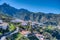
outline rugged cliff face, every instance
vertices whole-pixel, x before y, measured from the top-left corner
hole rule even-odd
[[[0,12],[4,12],[2,13],[5,14],[12,16],[10,17],[14,17],[28,21],[29,20],[39,22],[49,25],[49,24],[54,25],[59,25],[60,23],[60,14],[48,13],[49,14],[40,12],[37,13],[31,12],[25,9],[17,9],[13,7],[12,7],[9,5],[5,3],[1,5],[0,6]]]

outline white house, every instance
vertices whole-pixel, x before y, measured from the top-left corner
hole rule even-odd
[[[2,19],[1,21],[0,19],[0,24],[3,23]]]
[[[3,28],[1,29],[6,30],[8,27],[8,23],[3,22],[3,23],[0,24],[0,28]]]
[[[26,22],[22,22],[21,24],[22,26],[26,26],[28,24]]]
[[[34,35],[40,40],[44,40],[44,36],[42,34],[38,34],[38,33]]]
[[[19,22],[23,22],[23,20],[19,19],[13,19],[15,20],[11,20],[11,22],[18,23]]]
[[[28,25],[26,24],[28,23],[23,20],[19,19],[13,19],[15,20],[11,20],[11,22],[16,23],[21,23],[22,26]]]
[[[0,40],[7,40],[5,35],[4,37],[3,35],[3,38],[2,36]]]

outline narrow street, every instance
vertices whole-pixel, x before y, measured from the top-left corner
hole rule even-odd
[[[18,33],[19,29],[19,26],[18,28],[17,26],[15,31],[6,33],[0,36],[0,40],[5,40],[5,38],[12,35],[16,33]]]

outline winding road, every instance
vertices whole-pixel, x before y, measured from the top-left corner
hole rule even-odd
[[[7,37],[19,32],[19,26],[18,28],[17,26],[15,31],[6,33],[0,36],[0,40],[5,40],[6,38]]]

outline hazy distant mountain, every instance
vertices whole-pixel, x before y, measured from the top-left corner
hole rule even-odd
[[[60,14],[58,14],[48,13],[48,14],[40,12],[37,13],[31,12],[25,9],[17,9],[13,7],[12,7],[9,5],[5,3],[1,5],[0,6],[0,12],[4,12],[2,13],[10,15],[13,17],[19,18],[25,20],[29,20],[39,22],[49,25],[49,24],[54,25],[60,24]]]

